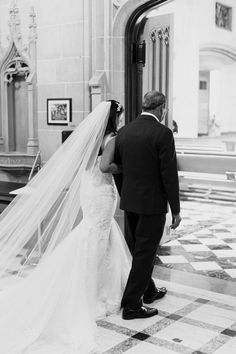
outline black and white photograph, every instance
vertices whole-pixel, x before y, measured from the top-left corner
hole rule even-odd
[[[72,101],[70,98],[66,99],[62,99],[56,98],[58,99],[47,99],[47,121],[48,125],[68,125],[71,121],[71,117]]]
[[[0,354],[236,354],[236,0],[0,0]]]

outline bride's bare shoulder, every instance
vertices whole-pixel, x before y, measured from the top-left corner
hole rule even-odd
[[[116,135],[115,135],[112,133],[109,134],[105,135],[103,139],[102,146],[102,150],[104,150],[107,144],[111,141],[113,141],[114,144],[115,142]]]

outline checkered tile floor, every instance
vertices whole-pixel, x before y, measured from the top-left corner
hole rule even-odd
[[[172,241],[166,243],[159,248],[158,255],[156,262],[157,265],[179,270],[196,273],[227,280],[236,281],[236,205],[223,205],[193,202],[182,202],[182,215],[183,219],[180,227],[174,232]]]
[[[145,320],[123,321],[120,314],[114,315],[98,322],[102,353],[109,354],[127,353],[132,354],[172,354],[176,353],[191,354],[236,354],[236,301],[235,297],[215,293],[201,289],[191,287],[159,280],[157,286],[165,286],[169,289],[166,297],[154,303],[159,311],[159,315]],[[236,205],[223,205],[185,201],[181,203],[182,207],[182,224],[172,235],[173,240],[160,247],[156,263],[161,266],[223,279],[231,282],[236,281]]]
[[[111,354],[116,354],[126,352],[129,354],[168,354],[180,353],[187,354],[234,354],[236,347],[236,301],[234,297],[224,295],[164,281],[158,281],[158,286],[165,286],[169,289],[166,297],[154,303],[154,306],[158,308],[159,314],[149,319],[145,319],[126,321],[122,320],[121,314],[112,315],[104,320],[98,321],[99,333],[99,342],[102,353]]]

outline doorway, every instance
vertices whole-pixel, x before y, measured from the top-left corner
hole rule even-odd
[[[172,126],[172,86],[170,82],[172,75],[173,36],[172,32],[173,28],[172,24],[173,18],[171,14],[161,15],[156,10],[154,5],[164,3],[165,1],[152,2],[152,6],[140,9],[140,13],[131,18],[127,25],[126,32],[126,73],[125,77],[126,99],[126,113],[127,121],[132,121],[142,112],[142,99],[144,94],[151,90],[156,90],[161,92],[166,96],[169,112],[164,123],[165,125]]]

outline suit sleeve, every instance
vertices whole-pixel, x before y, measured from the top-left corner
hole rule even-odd
[[[180,211],[179,187],[178,172],[177,167],[177,163],[174,139],[172,131],[169,129],[167,129],[164,135],[161,143],[159,147],[160,165],[160,169],[162,181],[164,188],[171,210],[172,214],[178,214]]]

